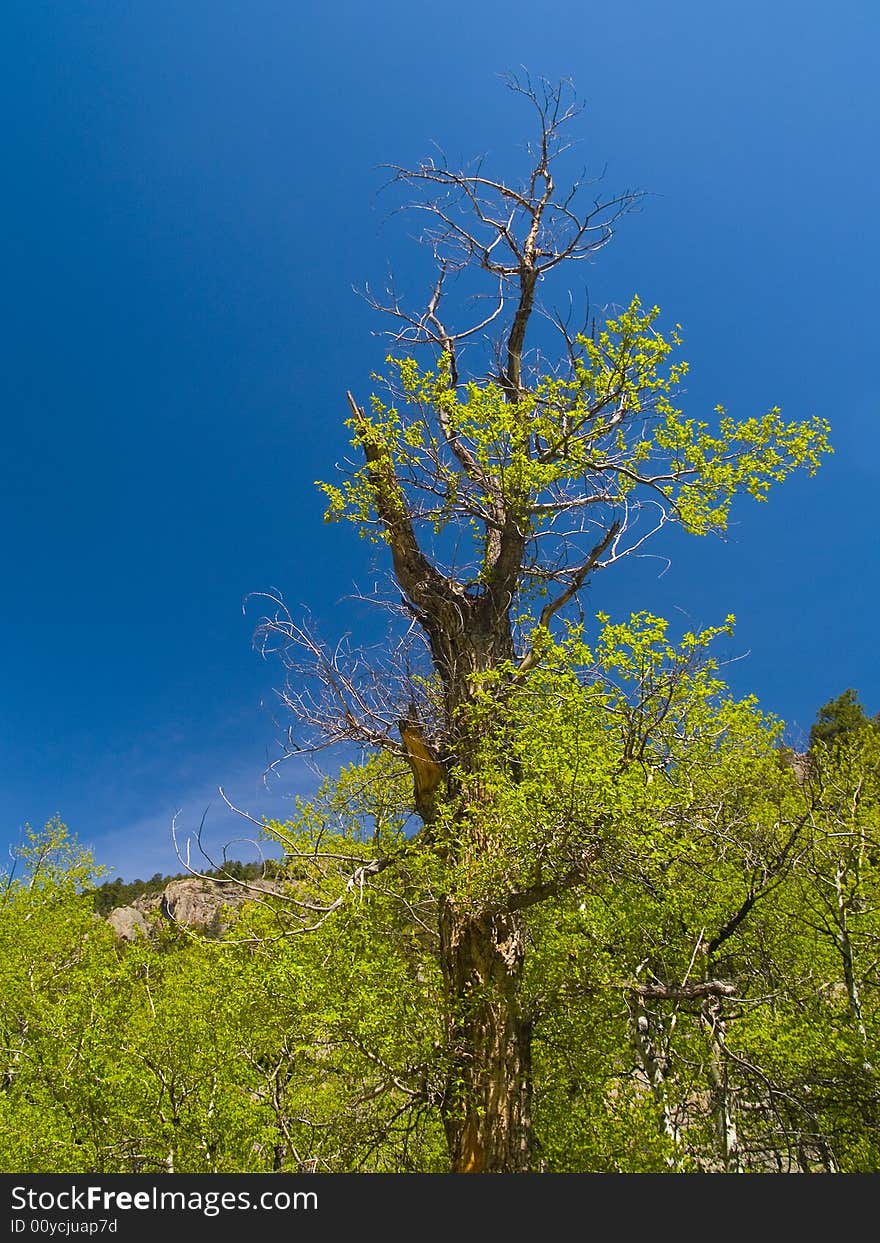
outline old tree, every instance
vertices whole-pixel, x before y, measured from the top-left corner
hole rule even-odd
[[[279,831],[308,896],[295,903],[297,927],[316,931],[366,894],[395,894],[413,940],[428,948],[439,979],[437,1027],[431,1049],[389,1078],[407,1100],[438,1111],[452,1171],[499,1172],[542,1168],[533,1119],[533,1044],[536,1027],[552,1011],[550,982],[530,983],[530,955],[548,910],[569,918],[607,889],[640,883],[658,927],[670,915],[658,896],[682,835],[723,818],[723,799],[707,774],[727,739],[763,737],[764,800],[775,809],[747,846],[734,842],[749,784],[739,764],[739,812],[727,823],[725,864],[746,879],[706,914],[677,962],[631,964],[631,1044],[670,1144],[676,1136],[662,1060],[647,1035],[646,1004],[687,1000],[701,1007],[707,1035],[706,1082],[723,1151],[736,1143],[716,1056],[724,1038],[719,1008],[729,992],[712,961],[781,873],[804,821],[791,776],[766,759],[768,728],[749,707],[706,707],[718,687],[700,657],[710,633],[670,645],[661,622],[645,614],[590,637],[577,601],[588,581],[672,526],[697,535],[723,532],[738,493],[763,501],[771,487],[799,468],[813,474],[828,447],[825,421],[787,422],[778,408],[739,420],[718,406],[708,418],[682,412],[677,403],[687,365],[678,358],[679,330],[662,331],[659,312],[635,298],[601,323],[587,317],[580,332],[540,296],[556,287],[561,301],[583,262],[609,242],[616,224],[640,199],[636,193],[595,199],[590,184],[556,184],[576,108],[567,87],[511,80],[535,126],[522,179],[504,180],[480,164],[459,171],[435,161],[393,171],[436,267],[422,306],[412,310],[393,289],[373,304],[393,322],[391,354],[369,400],[347,393],[353,461],[337,480],[323,484],[330,519],[349,520],[388,553],[398,627],[384,655],[324,645],[276,599],[260,627],[266,645],[282,652],[292,674],[281,695],[292,712],[291,749],[355,742],[372,755],[359,769],[362,818],[374,827],[360,850],[326,845],[326,822]],[[394,805],[407,765],[410,808]]]

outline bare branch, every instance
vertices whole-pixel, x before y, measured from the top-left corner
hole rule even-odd
[[[573,573],[568,587],[558,596],[543,607],[539,620],[539,627],[546,630],[553,615],[566,605],[582,587],[589,573],[597,566],[602,555],[614,541],[620,529],[620,522],[615,522],[602,538],[594,547],[587,558]],[[537,649],[533,646],[520,662],[518,668],[520,675],[528,672],[537,662]]]

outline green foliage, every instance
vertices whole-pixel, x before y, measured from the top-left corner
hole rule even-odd
[[[448,1163],[440,1114],[447,1064],[444,986],[436,925],[438,895],[452,888],[476,908],[546,889],[549,897],[526,908],[529,951],[522,1003],[534,1030],[534,1108],[540,1166],[548,1171],[877,1170],[880,1166],[877,1066],[880,1047],[880,990],[874,966],[880,947],[880,732],[854,729],[821,751],[805,784],[778,760],[779,724],[752,701],[731,698],[706,652],[717,628],[673,642],[660,619],[641,613],[625,625],[607,620],[591,646],[578,626],[547,646],[540,666],[508,684],[506,720],[492,722],[489,693],[472,708],[483,747],[475,850],[450,852],[456,817],[441,817],[431,846],[405,830],[406,768],[387,756],[350,767],[299,808],[294,822],[266,826],[285,853],[286,896],[246,906],[220,941],[168,930],[123,946],[94,911],[94,867],[57,821],[28,837],[0,907],[0,990],[2,997],[0,1168],[9,1171],[206,1172],[279,1170],[444,1171]]]
[[[56,822],[42,834],[31,834],[22,852],[28,868],[7,887],[0,913],[0,986],[2,993],[0,1168],[8,1172],[230,1172],[244,1170],[442,1168],[443,1143],[435,1117],[417,1128],[397,1118],[400,1102],[386,1099],[371,1107],[387,1083],[393,1096],[393,1063],[406,1067],[430,1045],[434,979],[416,975],[412,935],[389,916],[389,903],[367,893],[367,901],[303,940],[291,935],[288,915],[257,904],[245,912],[225,941],[211,941],[165,928],[130,945],[118,944],[109,926],[92,912],[91,864]],[[363,848],[359,820],[356,838],[317,831],[324,879],[334,871],[325,854]],[[317,804],[305,810],[299,847],[304,847],[321,813]],[[345,800],[338,788],[328,792],[327,814],[333,815]]]

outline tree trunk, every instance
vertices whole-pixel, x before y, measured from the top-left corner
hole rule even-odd
[[[532,1148],[531,1111],[531,1027],[521,1014],[520,997],[524,952],[521,917],[514,914],[461,911],[452,897],[444,899],[440,913],[441,955],[447,992],[449,1066],[443,1116],[453,1173],[524,1173],[531,1168]]]
[[[362,411],[350,397],[355,419],[364,430],[363,448],[375,488],[377,509],[389,535],[395,575],[428,639],[434,669],[443,687],[443,719],[432,748],[425,746],[417,721],[402,721],[401,735],[415,778],[415,805],[427,828],[433,824],[436,808],[434,797],[443,770],[447,794],[458,804],[466,850],[485,848],[478,842],[481,798],[479,725],[469,718],[468,708],[486,684],[484,676],[512,664],[515,654],[510,612],[526,541],[517,522],[508,515],[500,533],[492,532],[486,584],[468,586],[442,575],[420,549],[391,459],[375,444]],[[531,1168],[531,1030],[522,1015],[520,996],[524,959],[523,916],[497,909],[489,911],[458,900],[454,891],[441,898],[439,920],[441,966],[446,986],[448,1074],[442,1110],[452,1169],[456,1172],[522,1172]]]
[[[439,911],[440,957],[446,991],[446,1045],[449,1064],[442,1112],[452,1170],[461,1173],[508,1173],[529,1171],[532,1157],[531,1086],[531,1024],[522,1016],[521,993],[525,953],[522,915],[495,907],[489,909],[452,891],[442,898]],[[506,600],[501,603],[489,593],[480,593],[457,604],[459,628],[447,624],[427,624],[434,662],[443,682],[446,734],[444,748],[456,771],[450,772],[446,790],[456,804],[461,837],[452,850],[459,857],[492,849],[492,842],[481,838],[481,805],[485,797],[480,752],[484,727],[470,720],[467,709],[484,674],[512,660],[514,649]]]

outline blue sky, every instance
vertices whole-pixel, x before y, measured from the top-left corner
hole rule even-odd
[[[684,328],[689,410],[703,417],[719,401],[741,416],[779,404],[790,417],[827,416],[837,452],[814,480],[794,478],[764,505],[740,504],[727,541],[677,540],[654,548],[672,563],[643,560],[597,578],[586,603],[616,613],[647,607],[691,627],[738,615],[729,680],[805,734],[819,705],[851,684],[871,711],[880,708],[875,632],[878,595],[875,503],[880,481],[876,447],[880,78],[876,71],[880,8],[869,0],[825,6],[788,2],[707,5],[704,0],[600,6],[567,3],[334,4],[260,0],[76,0],[68,4],[6,0],[0,88],[4,133],[2,386],[4,391],[0,500],[5,538],[1,629],[0,838],[10,844],[57,812],[110,870],[128,878],[177,869],[169,835],[172,815],[193,830],[208,805],[207,836],[217,842],[246,827],[225,812],[216,787],[253,813],[283,816],[313,776],[291,762],[268,791],[260,776],[278,750],[271,694],[282,673],[251,649],[258,610],[242,611],[244,595],[277,586],[294,609],[307,605],[329,637],[366,622],[344,597],[371,576],[364,545],[346,529],[325,526],[315,481],[345,454],[345,389],[364,397],[383,352],[377,321],[351,287],[383,280],[389,261],[404,280],[420,263],[379,192],[384,162],[414,164],[438,142],[454,164],[482,153],[499,175],[515,175],[527,116],[497,77],[522,65],[549,78],[571,77],[586,108],[571,133],[609,191],[644,188],[650,197],[582,276],[594,307],[640,295]]]

